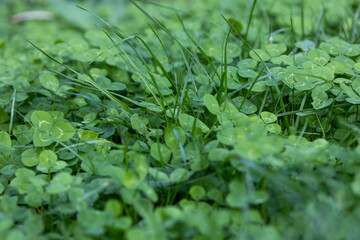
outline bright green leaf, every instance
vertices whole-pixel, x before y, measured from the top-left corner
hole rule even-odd
[[[29,149],[25,151],[24,151],[21,156],[21,160],[24,165],[28,167],[32,167],[37,165],[39,162],[39,155],[35,149]]]
[[[34,111],[31,116],[31,120],[34,126],[37,130],[46,132],[50,130],[52,128],[53,124],[53,118],[50,114],[50,113],[43,111]]]
[[[201,186],[196,185],[196,186],[191,187],[189,192],[191,196],[195,201],[199,201],[200,200],[204,197],[206,193],[205,189]]]
[[[205,94],[203,98],[204,103],[207,108],[211,113],[217,115],[215,114],[219,113],[219,105],[216,99],[213,95],[209,94]]]
[[[195,117],[183,113],[179,115],[179,120],[180,124],[183,128],[186,131],[190,131],[193,129],[193,125],[196,124],[195,128],[200,128],[203,133],[205,133],[209,131],[209,129],[201,120],[197,119],[193,118]]]
[[[262,119],[265,123],[266,124],[272,123],[276,121],[277,120],[277,116],[274,114],[270,112],[269,112],[264,111],[260,114]]]
[[[39,78],[41,85],[45,88],[49,90],[54,92],[58,90],[60,83],[59,85],[59,80],[54,76],[50,74],[42,74]]]
[[[8,133],[4,131],[0,131],[0,144],[5,147],[11,147],[11,139]]]
[[[69,123],[65,122],[58,122],[56,123],[55,123],[50,131],[51,136],[55,138],[56,140],[61,141],[66,141],[73,137],[75,133],[75,130]]]
[[[313,49],[309,51],[307,56],[309,60],[321,66],[324,66],[330,60],[330,56],[324,51],[320,49]]]

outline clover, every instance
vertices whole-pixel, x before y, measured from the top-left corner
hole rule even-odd
[[[36,147],[43,147],[48,146],[55,141],[62,141],[60,142],[66,141],[73,137],[75,133],[75,129],[67,122],[63,119],[58,117],[54,118],[55,113],[51,114],[49,112],[41,111],[34,111],[31,116],[31,121],[34,127],[35,131],[33,135],[33,142]]]

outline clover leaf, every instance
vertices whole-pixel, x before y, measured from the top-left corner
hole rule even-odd
[[[171,151],[166,145],[158,143],[153,143],[151,146],[150,152],[151,156],[155,158],[156,160],[165,162],[165,163],[169,162],[169,161],[171,157]]]
[[[67,172],[61,172],[57,174],[56,174],[49,184],[46,189],[46,192],[50,194],[57,194],[65,192],[69,190],[70,190],[72,181],[73,181],[73,177]]]
[[[5,147],[10,147],[11,145],[11,139],[8,133],[4,131],[0,131],[0,144],[4,146]]]
[[[190,190],[189,191],[189,192],[191,196],[195,201],[199,201],[200,200],[206,195],[206,191],[205,190],[202,186],[196,185],[197,186],[192,186]]]
[[[193,125],[195,124],[195,128],[199,128],[203,133],[205,133],[209,131],[209,128],[200,120],[192,116],[187,114],[182,113],[180,114],[179,115],[179,120],[180,124],[183,128],[186,131],[190,131],[193,129]]]
[[[50,74],[42,74],[39,78],[41,85],[45,88],[49,90],[54,92],[58,90],[60,83],[59,85],[59,80],[54,76]]]
[[[209,94],[205,94],[203,98],[204,103],[206,107],[209,111],[211,113],[217,115],[215,114],[219,113],[219,105],[216,99],[213,95]]]
[[[325,64],[329,62],[330,58],[330,56],[324,51],[320,49],[313,49],[309,51],[307,56],[309,60],[321,66],[325,66]]]
[[[281,43],[282,44],[269,44],[265,46],[266,51],[268,52],[271,57],[278,56],[279,56],[285,52],[286,52],[287,48],[286,45]]]
[[[29,149],[25,151],[24,151],[21,156],[21,160],[24,165],[28,167],[32,167],[37,165],[39,162],[39,156],[38,152],[34,149]]]
[[[54,124],[50,131],[51,136],[55,138],[56,140],[61,141],[66,141],[73,137],[75,133],[75,130],[69,123],[65,122],[58,122]]]
[[[58,156],[53,151],[49,150],[44,150],[40,153],[39,158],[39,163],[36,168],[39,171],[45,173],[52,172],[56,172],[66,167],[68,165],[63,161],[56,160],[58,159]]]
[[[36,147],[42,147],[49,146],[53,141],[53,140],[49,134],[48,132],[35,131],[35,133],[33,135],[33,142]]]
[[[259,62],[263,61],[267,61],[270,60],[271,56],[264,50],[262,49],[254,49],[250,51],[250,57]]]
[[[171,149],[174,149],[179,148],[179,144],[183,145],[186,141],[186,136],[184,131],[181,127],[177,126],[171,126],[167,128],[166,127],[164,134],[165,142],[167,146]],[[177,131],[179,137],[175,136],[174,130]]]
[[[276,121],[277,120],[277,116],[274,114],[270,112],[265,111],[260,114],[262,119],[265,123],[266,124],[272,123]]]
[[[36,129],[40,131],[46,132],[50,130],[52,128],[53,124],[53,119],[50,113],[43,111],[36,111],[32,113],[31,117],[31,121]]]

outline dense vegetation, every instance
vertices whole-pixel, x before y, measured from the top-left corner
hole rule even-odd
[[[360,231],[357,225],[360,220],[360,150],[359,143],[360,65],[359,4],[357,0],[290,0],[218,1],[214,0],[144,1],[82,1],[2,0],[0,11],[0,239],[127,239],[131,240],[192,239],[358,239]],[[46,19],[18,19],[14,14],[43,9]]]

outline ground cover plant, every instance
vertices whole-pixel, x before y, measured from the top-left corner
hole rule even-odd
[[[4,0],[0,9],[0,232],[3,239],[226,239],[357,239],[359,235],[360,205],[359,123],[360,85],[359,4],[357,0],[335,1],[280,0],[266,1],[114,1],[41,1]],[[37,19],[29,10],[40,10],[44,19]]]

